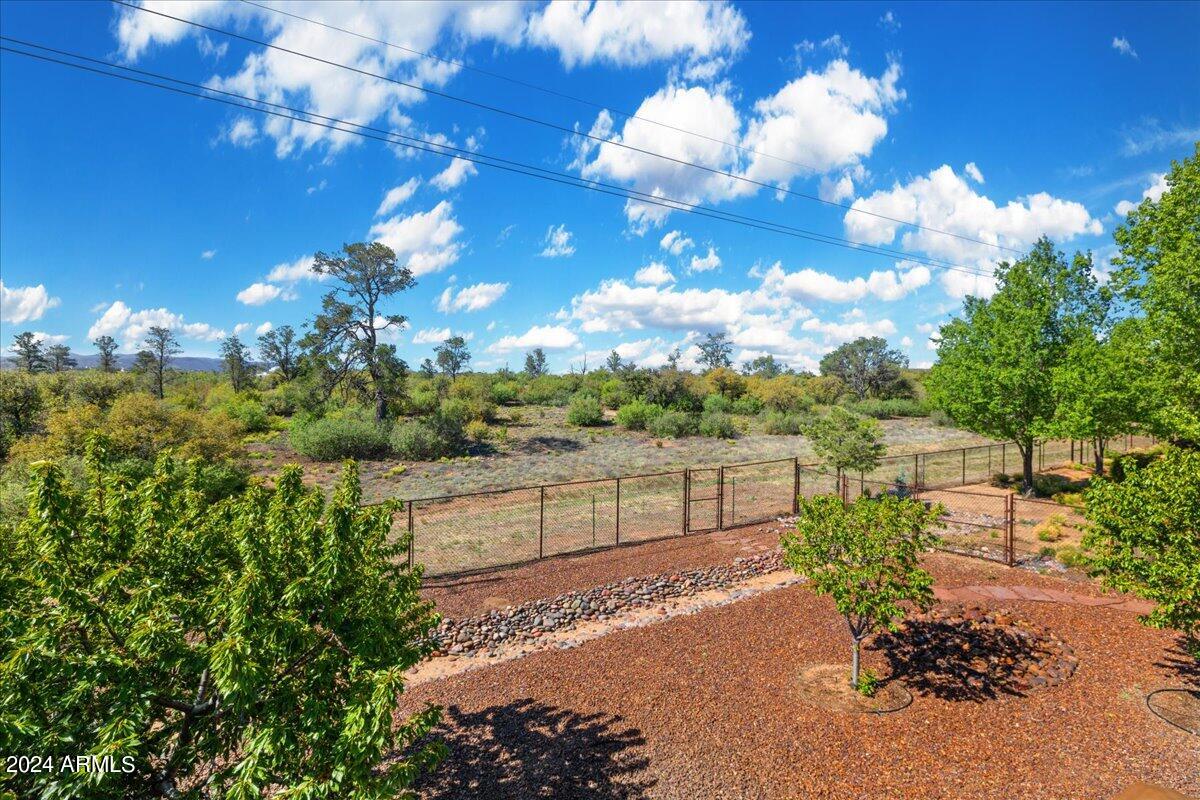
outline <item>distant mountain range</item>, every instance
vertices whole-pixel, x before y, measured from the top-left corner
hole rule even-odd
[[[171,359],[169,367],[180,371],[195,372],[220,372],[223,368],[223,360],[213,357],[183,356],[176,356]],[[79,354],[73,353],[72,357],[77,361],[77,367],[83,369],[96,367],[99,362],[99,354]],[[136,359],[136,354],[116,354],[117,366],[122,370],[132,369]],[[0,358],[0,369],[8,370],[15,368],[15,360],[8,356]]]

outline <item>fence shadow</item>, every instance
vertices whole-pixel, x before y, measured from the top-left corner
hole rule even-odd
[[[988,625],[976,627],[944,620],[910,620],[901,631],[880,633],[869,645],[871,649],[882,651],[889,664],[892,680],[899,680],[915,693],[952,701],[981,702],[1003,696],[1024,696],[1019,679],[1029,661],[1037,659],[1038,654],[1028,641],[1012,635],[1003,629]]]
[[[523,699],[469,713],[454,705],[447,709],[436,735],[446,743],[450,754],[435,772],[422,776],[415,787],[420,797],[441,800],[476,798],[523,800],[537,797],[573,799],[638,800],[647,796],[655,781],[644,775],[650,760],[640,751],[646,741],[639,729],[622,726],[622,718],[607,714],[583,714],[527,699]]]

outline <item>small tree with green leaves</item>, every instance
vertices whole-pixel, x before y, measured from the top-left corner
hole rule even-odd
[[[136,369],[149,375],[156,395],[159,399],[163,399],[166,372],[173,357],[183,351],[171,329],[161,326],[151,326],[144,339],[144,349],[138,352],[135,364]]]
[[[48,370],[48,363],[43,343],[33,332],[26,331],[13,336],[13,343],[11,347],[17,367],[21,371],[29,373],[42,372]]]
[[[61,344],[55,344],[47,348],[46,353],[50,371],[57,373],[74,369],[78,366],[78,362],[72,355],[68,346]]]
[[[616,350],[612,350],[606,359],[605,366],[607,370],[615,375],[622,371],[623,363],[621,356]]]
[[[436,363],[440,370],[452,380],[462,371],[472,358],[467,346],[465,338],[459,335],[455,335],[444,340],[442,344],[435,348]]]
[[[853,341],[845,343],[823,357],[820,363],[820,373],[824,376],[834,376],[840,379],[859,400],[869,397],[885,397],[901,380],[901,369],[908,366],[909,360],[902,352],[889,348],[886,340],[881,337],[861,337]]]
[[[828,467],[832,467],[839,475],[845,471],[869,472],[878,466],[881,458],[886,454],[886,446],[882,440],[882,429],[877,420],[856,415],[840,407],[832,407],[828,413],[808,426],[806,433],[811,440],[814,451]]]
[[[943,511],[939,505],[928,510],[922,502],[885,495],[875,499],[861,498],[848,506],[835,496],[823,495],[808,499],[801,498],[801,511],[795,530],[786,532],[781,539],[785,563],[807,579],[816,595],[830,595],[839,614],[845,619],[852,641],[851,686],[860,690],[860,653],[862,641],[881,628],[894,629],[906,613],[905,602],[925,611],[932,603],[932,577],[919,564],[920,555],[936,543],[937,537],[931,531]]]
[[[1142,467],[1130,463],[1122,481],[1096,480],[1086,492],[1086,516],[1091,524],[1083,543],[1094,554],[1088,559],[1094,572],[1111,588],[1136,594],[1155,603],[1155,609],[1141,619],[1149,626],[1181,631],[1190,654],[1200,661],[1200,451],[1168,448],[1163,457]]]
[[[258,341],[260,358],[271,368],[276,369],[285,381],[290,381],[296,378],[299,371],[298,348],[293,327],[289,325],[284,325],[276,329],[271,329],[258,337]]]
[[[534,378],[541,377],[547,373],[547,366],[545,354],[543,348],[537,348],[527,353],[525,359],[524,371],[529,377]]]
[[[252,374],[252,369],[250,363],[250,353],[238,336],[234,334],[226,338],[220,346],[220,353],[225,371],[229,377],[234,392],[240,392],[249,385]]]
[[[406,541],[390,539],[397,503],[363,508],[357,470],[350,462],[330,500],[302,484],[299,467],[285,468],[272,489],[260,484],[216,503],[200,488],[201,466],[160,458],[152,474],[136,483],[107,466],[102,440],[92,439],[86,461],[86,487],[76,492],[54,463],[33,464],[26,516],[16,529],[0,531],[0,631],[0,724],[6,753],[109,756],[132,771],[61,771],[2,775],[0,786],[18,796],[108,799],[143,797],[194,798],[394,798],[441,755],[440,746],[421,743],[439,715],[433,707],[399,722],[394,717],[406,670],[427,655],[437,615],[419,595],[420,570],[407,568]]]
[[[730,367],[732,363],[732,346],[725,333],[709,333],[697,345],[700,351],[698,360],[707,369],[715,369],[721,367]]]
[[[97,366],[101,371],[106,373],[115,371],[117,365],[116,354],[117,344],[114,338],[108,335],[102,335],[93,340],[93,344],[98,350],[99,358]]]

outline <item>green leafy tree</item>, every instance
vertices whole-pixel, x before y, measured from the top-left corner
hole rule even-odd
[[[541,377],[547,373],[547,366],[545,353],[542,348],[536,348],[526,354],[525,361],[524,370],[527,375],[533,378]]]
[[[422,375],[427,378],[432,379],[438,375],[437,367],[430,358],[425,358],[422,362],[419,368]]]
[[[252,368],[250,364],[250,353],[238,336],[234,334],[226,338],[220,346],[220,353],[225,371],[229,377],[234,392],[240,392],[249,385],[252,375]]]
[[[608,356],[605,363],[606,368],[610,373],[617,374],[622,370],[623,364],[621,357],[616,350],[612,350]]]
[[[1013,440],[1021,454],[1024,490],[1032,491],[1034,445],[1038,433],[1054,422],[1057,398],[1050,377],[1081,328],[1090,330],[1094,324],[1096,294],[1091,259],[1078,255],[1070,262],[1043,237],[1024,258],[997,266],[998,289],[992,298],[967,297],[961,316],[940,327],[937,361],[925,382],[929,398],[963,427],[992,438]]]
[[[732,363],[732,346],[725,333],[710,333],[697,345],[700,351],[699,361],[708,369],[713,369],[721,367],[730,367]]]
[[[333,278],[335,286],[322,298],[322,311],[314,319],[302,345],[327,365],[327,386],[336,386],[360,369],[368,375],[376,422],[381,422],[387,417],[389,376],[380,337],[383,332],[403,325],[407,317],[397,314],[383,314],[383,306],[392,298],[416,284],[410,268],[397,263],[395,253],[383,243],[344,244],[341,255],[318,252],[314,257],[312,272]]]
[[[812,443],[813,449],[826,465],[833,468],[840,474],[845,471],[869,472],[878,466],[881,458],[886,454],[886,447],[882,440],[882,430],[877,420],[856,415],[840,407],[832,407],[828,413],[811,424],[806,432]]]
[[[97,348],[99,355],[98,367],[101,371],[106,373],[115,371],[117,364],[116,356],[117,344],[114,338],[108,335],[103,335],[93,340],[93,345]]]
[[[1169,189],[1156,201],[1145,200],[1114,233],[1120,254],[1112,260],[1117,267],[1116,282],[1144,315],[1146,332],[1146,365],[1149,382],[1147,397],[1155,401],[1150,411],[1149,425],[1161,436],[1200,444],[1200,142],[1191,158],[1175,162],[1165,178]]]
[[[270,367],[278,371],[285,381],[292,381],[299,375],[299,355],[294,329],[289,325],[284,325],[276,329],[272,329],[258,337],[259,353],[261,359]]]
[[[6,457],[9,448],[18,439],[35,431],[41,422],[45,406],[45,399],[39,390],[36,379],[26,374],[5,374],[0,374],[0,458]]]
[[[420,743],[439,715],[432,707],[396,724],[395,715],[404,672],[429,652],[428,635],[438,620],[429,603],[419,598],[420,571],[406,568],[405,542],[390,540],[395,504],[363,508],[356,467],[349,463],[328,504],[318,490],[304,488],[298,467],[285,468],[272,490],[260,485],[214,504],[198,487],[199,463],[185,466],[161,457],[151,475],[135,484],[108,467],[101,442],[89,445],[86,488],[75,492],[55,464],[34,464],[26,516],[0,553],[5,601],[0,607],[0,727],[5,733],[5,753],[111,756],[118,770],[5,774],[3,787],[25,797],[117,798],[161,796],[171,798],[393,798],[440,756],[440,747]]]
[[[57,373],[77,368],[78,364],[77,360],[72,355],[68,346],[60,344],[56,344],[50,346],[46,351],[47,360],[50,371]]]
[[[1106,442],[1112,438],[1136,431],[1144,416],[1145,396],[1141,342],[1140,319],[1125,319],[1099,337],[1084,329],[1068,346],[1062,361],[1052,370],[1051,379],[1055,397],[1055,417],[1038,432],[1043,436],[1088,440],[1093,445],[1095,474],[1103,475]]]
[[[17,367],[21,371],[29,373],[43,372],[48,369],[48,362],[42,341],[32,332],[26,331],[13,336],[14,342],[11,347]]]
[[[889,390],[902,380],[900,370],[909,366],[908,358],[898,350],[890,349],[886,340],[880,337],[861,337],[853,341],[843,344],[822,358],[819,366],[821,375],[838,377],[859,401],[867,397],[889,397]]]
[[[152,326],[144,339],[144,349],[138,352],[134,368],[150,376],[155,394],[159,399],[163,399],[165,376],[173,357],[183,351],[171,329],[161,326]]]
[[[448,338],[440,345],[435,348],[436,363],[439,369],[452,380],[463,370],[472,357],[469,351],[464,337],[457,335]]]
[[[837,496],[824,495],[800,500],[801,512],[795,530],[786,532],[780,540],[786,564],[805,577],[816,594],[830,596],[846,623],[852,640],[851,686],[859,690],[861,642],[880,628],[894,629],[905,614],[905,601],[923,610],[932,605],[932,577],[918,565],[921,554],[938,540],[931,531],[943,511],[939,505],[927,510],[922,502],[885,495],[879,498],[861,498],[846,506]]]
[[[744,363],[742,368],[743,374],[752,375],[768,379],[777,377],[787,371],[787,365],[776,361],[773,355],[769,354],[757,357],[751,361]]]
[[[1200,451],[1169,447],[1162,458],[1141,467],[1131,463],[1122,481],[1095,480],[1086,493],[1086,516],[1091,524],[1083,544],[1093,552],[1090,564],[1108,587],[1140,595],[1157,605],[1142,621],[1153,627],[1176,629],[1184,635],[1187,648],[1194,658],[1200,659]]]

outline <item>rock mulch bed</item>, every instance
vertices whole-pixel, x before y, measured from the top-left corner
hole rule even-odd
[[[871,644],[872,649],[882,650],[891,665],[893,679],[898,679],[919,694],[955,699],[984,700],[1003,694],[1020,695],[1031,690],[1060,685],[1071,677],[1079,663],[1073,649],[1048,629],[1022,618],[1008,609],[989,610],[979,607],[954,604],[910,617],[896,631],[879,635]]]
[[[443,620],[433,635],[437,648],[433,656],[454,655],[494,654],[505,645],[534,642],[549,632],[568,630],[583,622],[606,620],[625,612],[657,606],[665,600],[689,596],[712,589],[722,589],[755,577],[784,569],[781,552],[776,551],[746,558],[738,558],[730,563],[674,573],[629,578],[585,590],[572,591],[550,598],[531,601],[470,617]]]

